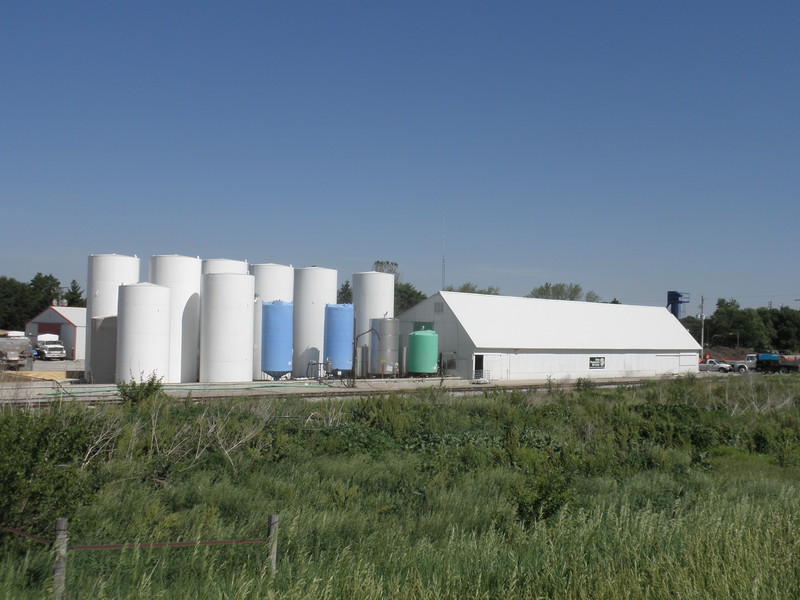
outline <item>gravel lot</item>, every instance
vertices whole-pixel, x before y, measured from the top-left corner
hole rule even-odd
[[[66,360],[35,360],[33,363],[33,371],[83,371],[85,366],[85,361],[83,360],[70,361]]]

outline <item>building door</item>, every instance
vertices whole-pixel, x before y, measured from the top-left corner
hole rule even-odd
[[[474,368],[473,379],[483,379],[484,361],[484,356],[476,354],[474,357]]]
[[[57,323],[38,323],[38,334],[52,334],[60,336],[61,332],[61,324]]]

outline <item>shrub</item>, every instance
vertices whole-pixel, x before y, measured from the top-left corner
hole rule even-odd
[[[17,411],[4,413],[0,421],[0,477],[2,492],[0,496],[0,513],[2,524],[23,527],[35,532],[49,531],[56,517],[71,516],[74,509],[83,503],[91,493],[89,471],[104,448],[102,434],[96,430],[97,422],[85,411],[69,406],[56,405],[47,413]]]
[[[331,489],[333,501],[336,506],[341,508],[352,502],[358,494],[359,486],[348,482],[342,482],[341,480],[337,480],[332,483]]]
[[[407,433],[412,425],[414,405],[405,398],[378,396],[380,397],[362,397],[355,402],[351,409],[351,415],[354,421],[368,426],[377,428],[394,437],[401,436]]]
[[[152,398],[162,393],[162,378],[158,377],[154,371],[147,380],[139,382],[132,380],[128,382],[121,381],[117,383],[117,389],[123,401],[129,404],[138,404],[144,401]]]
[[[358,424],[354,424],[338,432],[341,439],[341,443],[345,452],[353,454],[378,454],[393,449],[396,445],[393,439],[385,432],[379,429]]]
[[[794,467],[800,465],[800,440],[795,432],[789,429],[784,429],[781,433],[777,444],[777,448],[774,454],[777,462],[782,467]]]
[[[554,515],[573,498],[573,493],[569,476],[564,472],[554,468],[534,474],[527,473],[523,480],[518,480],[512,485],[511,498],[516,507],[516,516],[527,528],[541,520],[546,519]]]

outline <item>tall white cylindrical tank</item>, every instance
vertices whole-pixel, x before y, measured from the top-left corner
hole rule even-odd
[[[262,303],[278,301],[291,303],[293,299],[294,270],[291,266],[268,263],[261,264],[251,264],[249,268],[255,279],[255,293],[256,299],[254,311],[253,373],[253,380],[267,379],[261,368],[262,362]]]
[[[325,304],[335,304],[337,289],[337,270],[318,267],[305,267],[294,269],[293,328],[293,346],[292,373],[294,377],[318,377],[324,340]]]
[[[394,274],[371,271],[353,274],[353,302],[355,314],[355,334],[358,338],[359,351],[356,355],[362,359],[356,364],[356,373],[360,376],[366,376],[370,363],[371,335],[359,335],[369,331],[371,319],[394,318]]]
[[[252,382],[254,299],[254,277],[248,274],[234,273],[210,273],[203,275],[201,297],[201,321],[199,381],[204,382]]]
[[[118,286],[140,282],[140,262],[139,257],[114,254],[93,254],[88,257],[88,263],[87,286],[86,290],[87,302],[86,323],[91,323],[92,318],[117,315],[118,305]],[[87,325],[86,330],[85,359],[86,381],[93,381],[91,367],[93,363],[91,355],[92,349],[92,328]]]
[[[202,264],[202,274],[221,273],[231,273],[248,274],[249,272],[248,262],[244,261],[220,258],[214,259],[203,259]]]
[[[170,291],[168,287],[147,283],[138,283],[120,286],[119,291],[117,325],[117,341],[115,381],[146,381],[153,376],[162,380],[166,378],[169,370],[170,335]]]
[[[271,302],[276,301],[289,302],[293,302],[294,290],[294,270],[291,266],[269,263],[262,264],[250,264],[250,273],[255,277],[255,293],[261,297],[262,302]]]
[[[158,255],[150,257],[149,272],[149,279],[151,283],[168,287],[171,291],[170,311],[171,315],[170,336],[169,371],[164,382],[175,383],[197,382],[199,378],[200,301],[201,285],[202,280],[201,269],[202,260],[198,258],[178,255]]]
[[[117,338],[117,315],[95,317],[91,319],[92,339],[95,350],[92,354],[91,361],[85,360],[85,371],[92,374],[92,382],[102,384],[110,384],[115,382]]]

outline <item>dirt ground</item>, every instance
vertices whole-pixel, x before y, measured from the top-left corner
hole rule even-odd
[[[734,360],[743,360],[746,354],[753,353],[754,349],[741,347],[715,346],[707,349],[706,353],[710,355],[710,358],[717,360],[729,361]]]

